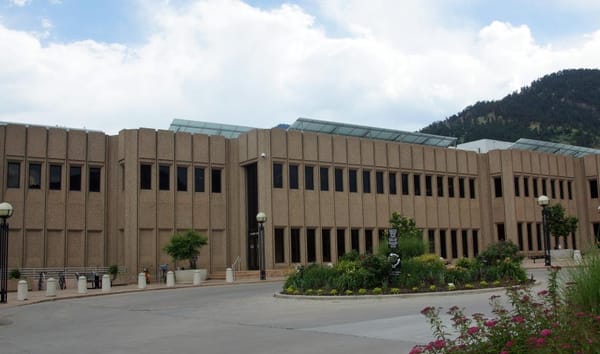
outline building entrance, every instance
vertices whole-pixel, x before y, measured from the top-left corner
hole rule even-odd
[[[259,253],[258,231],[258,227],[256,219],[256,216],[258,212],[258,191],[257,168],[257,164],[254,163],[249,165],[245,166],[246,184],[247,208],[247,216],[246,214],[248,235],[247,236],[247,264],[248,270],[259,270],[259,260],[258,255]]]

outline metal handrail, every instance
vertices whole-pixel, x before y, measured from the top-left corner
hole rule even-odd
[[[234,261],[231,268],[232,268],[233,274],[233,278],[235,281],[235,275],[236,271],[241,271],[241,257],[238,255]],[[236,265],[238,267],[239,269],[236,269]]]

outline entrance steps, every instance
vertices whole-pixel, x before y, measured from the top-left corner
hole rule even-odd
[[[255,280],[260,280],[260,271],[256,270],[244,270],[240,271],[234,271],[234,281]],[[286,269],[284,270],[267,270],[266,275],[267,279],[272,278],[284,278],[290,271]],[[214,280],[226,280],[226,271],[216,271],[209,274],[209,279]]]

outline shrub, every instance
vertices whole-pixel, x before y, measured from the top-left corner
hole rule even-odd
[[[329,293],[329,295],[334,296],[338,295],[338,291],[335,289],[331,289]]]
[[[568,284],[567,288],[563,289],[566,294],[568,301],[577,308],[584,309],[597,316],[600,316],[600,254],[594,252],[585,258],[582,266],[570,269],[567,274],[566,284]]]
[[[182,260],[188,260],[191,269],[196,269],[197,258],[200,252],[201,247],[202,247],[208,243],[208,238],[205,236],[194,230],[187,230],[187,231],[174,234],[167,245],[162,249],[173,258],[175,262]]]
[[[360,263],[361,267],[366,271],[364,287],[367,288],[381,287],[388,280],[391,269],[390,264],[386,256],[380,255],[367,255],[362,258]]]
[[[464,288],[467,289],[474,289],[474,286],[472,284],[468,283],[469,284],[465,284]]]
[[[351,290],[347,290],[343,293],[348,296],[353,295],[353,291]]]
[[[292,294],[297,290],[292,286],[290,286],[286,288],[285,291],[286,294]]]
[[[397,280],[397,286],[405,288],[409,288],[416,286],[436,284],[444,281],[445,275],[445,267],[443,262],[435,255],[428,254],[415,257],[403,262],[401,272]]]
[[[362,288],[358,290],[358,294],[361,295],[365,295],[369,292],[366,289]]]
[[[290,286],[300,289],[331,288],[332,279],[334,279],[336,274],[334,269],[321,265],[313,264],[305,267],[301,266],[293,273],[288,276],[284,285],[284,289]]]
[[[481,287],[486,287],[488,286],[488,282],[484,280],[481,280],[483,281],[479,281],[481,282],[479,283]]]
[[[382,288],[378,287],[377,287],[375,288],[374,288],[372,292],[374,293],[372,294],[378,295],[382,294]]]
[[[523,257],[518,254],[518,246],[510,241],[502,241],[489,246],[482,252],[477,256],[477,261],[485,265],[492,266],[503,261],[507,258],[509,258],[513,261],[520,263],[522,261]]]
[[[436,285],[430,285],[429,288],[430,291],[436,291],[437,289]]]
[[[400,293],[400,289],[398,288],[391,288],[390,291],[391,294],[398,294]]]
[[[322,296],[324,292],[323,289],[318,289],[317,291],[317,295],[320,296]]]
[[[368,272],[360,266],[360,262],[340,259],[338,263],[333,267],[336,274],[335,278],[333,280],[333,286],[343,291],[346,290],[355,290],[364,286],[368,275]]]
[[[454,283],[449,283],[448,286],[448,290],[451,291],[456,290],[457,287],[456,286]]]
[[[312,289],[307,289],[305,292],[306,295],[312,295],[314,294],[314,290]]]
[[[9,279],[20,279],[21,277],[21,273],[19,269],[12,269],[9,273]]]

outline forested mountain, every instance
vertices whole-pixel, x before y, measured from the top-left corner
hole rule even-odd
[[[466,108],[461,112],[442,121],[433,123],[420,131],[426,133],[457,137],[460,143],[486,138],[508,141],[515,141],[519,138],[528,138],[588,147],[600,148],[600,70],[590,69],[576,69],[557,72],[543,77],[498,101],[479,102]]]

